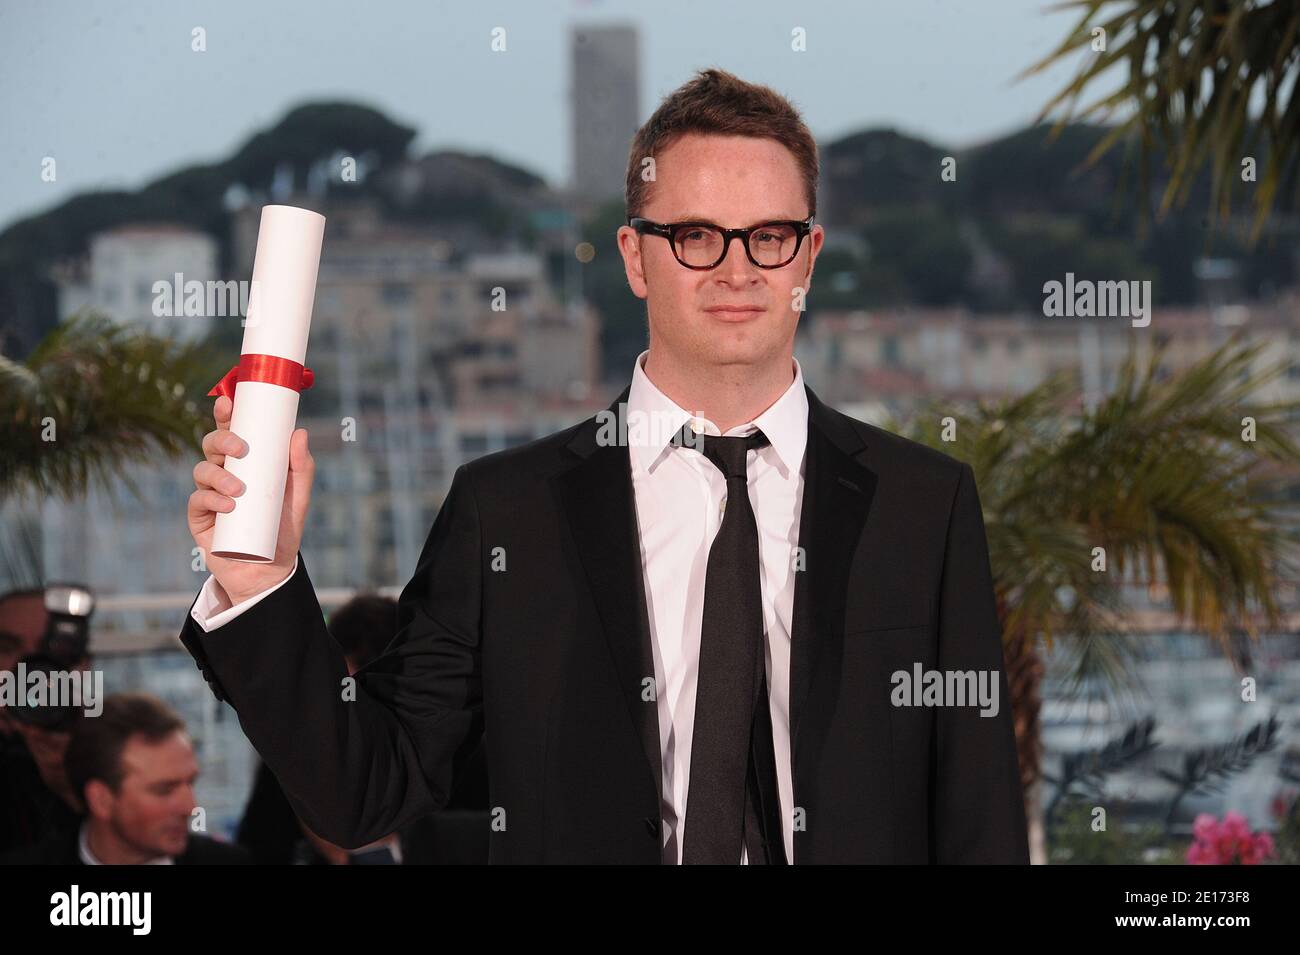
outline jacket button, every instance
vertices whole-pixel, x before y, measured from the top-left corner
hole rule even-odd
[[[654,837],[659,834],[660,826],[660,819],[653,817],[647,817],[643,820],[648,835]]]

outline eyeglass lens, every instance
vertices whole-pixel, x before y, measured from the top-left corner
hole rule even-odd
[[[793,226],[786,224],[769,224],[755,229],[749,236],[749,250],[754,260],[763,266],[777,266],[785,264],[793,258],[798,242],[798,232]],[[693,225],[678,230],[675,240],[677,256],[684,263],[691,266],[711,266],[722,260],[724,237],[720,230],[710,227]]]

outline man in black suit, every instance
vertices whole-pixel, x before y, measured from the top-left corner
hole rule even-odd
[[[68,780],[86,810],[76,824],[52,833],[37,842],[0,857],[0,864],[53,865],[134,865],[149,864],[210,865],[250,864],[253,860],[246,850],[191,831],[191,819],[195,807],[194,786],[199,770],[182,718],[162,701],[143,693],[109,695],[98,715],[81,717],[73,727],[64,760]]]
[[[708,69],[671,95],[636,135],[626,176],[628,222],[617,234],[630,288],[648,303],[649,347],[637,360],[630,386],[603,412],[560,433],[459,466],[399,604],[399,629],[384,655],[358,672],[352,696],[342,655],[329,637],[299,548],[314,469],[303,428],[294,433],[275,561],[258,565],[208,557],[209,577],[180,636],[219,698],[229,701],[304,821],[340,846],[362,845],[444,802],[485,732],[492,811],[490,862],[1026,863],[1025,821],[1002,656],[983,522],[970,466],[830,409],[803,382],[792,344],[824,230],[814,223],[818,161],[815,143],[793,106],[772,90]],[[192,535],[208,552],[216,512],[234,509],[243,486],[221,464],[247,447],[229,428],[231,402],[218,397],[188,513]]]

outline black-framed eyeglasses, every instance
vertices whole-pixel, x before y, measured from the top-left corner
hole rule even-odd
[[[732,238],[741,238],[749,260],[758,268],[773,269],[788,265],[798,254],[804,237],[810,233],[815,216],[802,220],[783,220],[767,222],[747,228],[725,229],[713,223],[701,221],[670,223],[657,223],[642,217],[630,217],[626,223],[640,234],[658,235],[668,239],[674,254],[681,265],[694,270],[708,270],[716,267],[726,258]]]

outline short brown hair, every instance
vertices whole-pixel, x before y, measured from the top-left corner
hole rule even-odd
[[[749,83],[724,70],[712,68],[699,71],[696,76],[668,96],[638,131],[631,146],[625,184],[626,213],[629,217],[641,215],[648,198],[649,183],[641,177],[644,157],[657,155],[687,133],[749,136],[776,140],[792,152],[801,171],[810,215],[816,215],[816,197],[819,175],[819,158],[816,142],[800,115],[790,101],[767,86]]]
[[[161,700],[144,693],[121,693],[107,696],[103,701],[102,712],[97,716],[84,716],[76,721],[64,758],[67,779],[78,798],[84,801],[85,786],[92,780],[101,780],[116,792],[124,776],[120,755],[130,738],[139,735],[151,742],[159,742],[178,730],[185,730],[185,722],[175,711]]]

